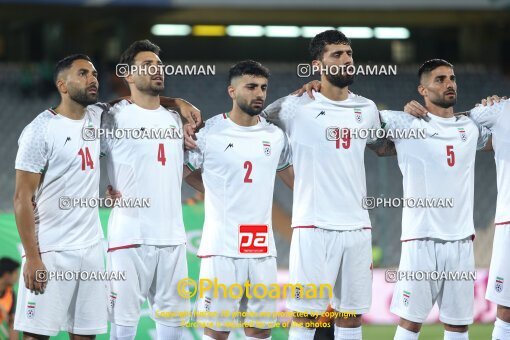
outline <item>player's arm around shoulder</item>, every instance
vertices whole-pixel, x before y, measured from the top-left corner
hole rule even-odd
[[[209,118],[205,123],[204,127],[195,134],[195,140],[188,141],[192,138],[191,133],[186,133],[186,131],[190,131],[191,127],[187,124],[185,125],[185,143],[187,150],[185,152],[185,162],[183,172],[183,177],[186,182],[196,190],[203,193],[205,190],[202,178],[202,169],[205,157],[208,136],[213,129],[225,119],[222,114]],[[192,141],[194,145],[193,147],[189,147]]]
[[[379,138],[373,139],[368,141],[367,144],[368,148],[376,153],[377,156],[382,157],[392,156],[396,155],[396,148],[394,142],[388,138]],[[382,121],[384,120],[381,114],[373,102],[374,110],[373,108],[374,114],[373,120],[374,120],[373,128],[377,129],[379,128],[386,129],[386,123]]]

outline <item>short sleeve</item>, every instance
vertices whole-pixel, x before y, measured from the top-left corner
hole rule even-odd
[[[370,128],[374,130],[381,129],[381,124],[379,111],[378,111],[376,106],[373,103],[372,116],[372,124]],[[377,140],[376,134],[370,134],[368,140],[367,139],[367,144],[371,144],[376,142]]]
[[[268,106],[261,112],[261,116],[271,123],[276,125],[284,130],[288,123],[293,117],[295,113],[295,109],[299,98],[294,96],[287,96],[279,99],[272,103]]]
[[[192,171],[203,168],[204,159],[205,141],[205,135],[206,133],[205,128],[197,133],[196,132],[197,142],[197,146],[195,149],[186,151],[185,156],[185,165]]]
[[[109,131],[113,131],[117,126],[116,119],[116,115],[121,109],[130,104],[128,100],[123,100],[112,106],[106,103],[102,103],[96,106],[102,110],[101,119],[101,129]],[[101,135],[100,144],[100,153],[101,157],[109,155],[113,147],[115,141],[112,135],[105,134],[105,133]]]
[[[412,128],[413,121],[417,118],[405,112],[400,111],[382,110],[381,112],[380,110],[381,127],[388,131],[393,130],[391,131],[398,130],[404,130]],[[398,135],[397,133],[392,135]]]
[[[503,100],[498,103],[496,103],[491,106],[483,106],[481,105],[470,110],[469,113],[469,117],[479,124],[491,129],[495,126],[500,117],[504,114],[510,114],[510,100]]]
[[[477,143],[477,150],[483,149],[486,145],[491,135],[491,131],[489,129],[482,125],[477,125],[479,130],[479,135]]]
[[[284,146],[282,151],[280,155],[279,163],[278,164],[277,171],[282,171],[292,165],[292,154],[290,144],[287,137],[285,133],[283,133],[284,139]]]
[[[50,145],[47,132],[50,120],[51,113],[47,113],[45,112],[37,117],[37,118],[24,128],[18,141],[19,146],[16,158],[15,165],[15,169],[36,173],[43,173],[49,159],[50,153]]]

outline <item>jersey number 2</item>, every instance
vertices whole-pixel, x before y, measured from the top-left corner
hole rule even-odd
[[[244,165],[244,169],[247,169],[244,179],[244,183],[252,183],[252,179],[250,177],[252,170],[252,163],[249,161],[245,161]]]
[[[81,166],[82,171],[86,170],[86,167],[89,167],[90,169],[94,169],[94,164],[89,151],[88,147],[83,148],[85,149],[80,149],[80,152],[79,150],[78,155],[80,155],[82,159]]]

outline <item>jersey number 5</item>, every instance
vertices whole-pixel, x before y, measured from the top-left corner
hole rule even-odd
[[[79,156],[81,156],[81,161],[82,159],[81,166],[82,171],[86,170],[86,167],[89,167],[90,169],[94,169],[94,164],[89,151],[88,147],[83,148],[85,149],[80,149],[80,151],[78,153]]]
[[[453,146],[451,145],[447,145],[446,148],[447,160],[447,164],[451,167],[453,167],[455,164],[455,154],[453,150]]]

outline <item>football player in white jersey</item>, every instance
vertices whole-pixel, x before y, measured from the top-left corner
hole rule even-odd
[[[203,339],[227,340],[232,325],[226,323],[236,321],[231,316],[215,318],[210,316],[200,317],[206,313],[216,313],[221,316],[223,311],[239,312],[242,297],[246,303],[246,311],[254,317],[246,317],[244,326],[247,339],[270,339],[275,320],[276,302],[274,298],[254,298],[253,285],[263,285],[267,288],[277,283],[276,251],[271,223],[274,182],[276,171],[288,186],[292,186],[293,175],[290,163],[290,150],[283,131],[259,116],[263,108],[268,86],[269,70],[257,62],[249,60],[237,63],[230,69],[228,92],[234,103],[230,112],[217,115],[207,120],[204,128],[196,135],[198,148],[187,152],[187,165],[191,171],[200,171],[205,189],[205,218],[202,237],[198,254],[201,259],[200,280],[218,280],[218,284],[229,286],[235,284],[243,286],[248,281],[252,288],[237,292],[235,296],[224,296],[221,288],[217,294],[212,290],[203,292],[197,303],[198,320],[215,326],[205,327]],[[260,313],[268,313],[265,317]]]
[[[104,155],[110,183],[123,197],[150,198],[150,208],[113,208],[108,225],[108,252],[107,269],[115,271],[126,271],[127,281],[111,281],[109,315],[111,323],[111,339],[134,339],[143,302],[148,299],[152,317],[156,323],[157,339],[180,339],[190,308],[189,299],[178,296],[177,283],[188,276],[186,253],[186,236],[182,217],[181,192],[183,165],[183,141],[177,133],[174,138],[157,137],[152,139],[104,138],[101,142],[101,150]],[[113,106],[108,113],[103,115],[102,127],[107,129],[158,130],[182,130],[182,122],[177,112],[165,109],[160,104],[159,94],[163,91],[165,78],[160,67],[159,47],[147,40],[134,42],[121,56],[120,64],[131,65],[125,79],[131,91],[131,99],[122,101]],[[175,313],[175,317],[166,317],[170,312]],[[136,73],[132,66],[140,67]]]
[[[23,266],[19,289],[15,320],[15,329],[23,332],[24,339],[43,339],[55,335],[62,330],[69,332],[71,339],[93,339],[96,335],[107,331],[107,293],[105,281],[47,280],[43,273],[61,271],[104,271],[104,254],[101,243],[103,237],[97,208],[80,207],[72,208],[63,205],[63,197],[82,198],[98,198],[100,140],[86,141],[82,139],[82,129],[86,126],[99,127],[102,107],[88,105],[96,103],[98,91],[97,72],[89,58],[84,55],[71,55],[58,62],[55,71],[55,83],[61,97],[60,104],[39,114],[23,131],[19,140],[19,147],[16,159],[16,186],[14,198],[14,208],[18,229],[24,250]],[[35,210],[32,204],[34,198]]]
[[[403,175],[404,198],[453,198],[454,207],[434,207],[418,208],[404,207],[402,226],[402,250],[399,272],[421,271],[430,273],[435,271],[446,274],[455,273],[463,275],[464,279],[419,280],[407,277],[397,282],[392,300],[391,311],[401,317],[394,339],[418,339],[421,325],[437,300],[441,319],[445,326],[444,339],[468,339],[468,325],[473,322],[474,280],[466,279],[466,275],[475,271],[472,239],[475,233],[473,221],[474,179],[475,150],[485,148],[491,132],[464,116],[455,116],[453,109],[457,99],[457,88],[453,65],[441,59],[434,59],[426,62],[420,67],[418,92],[423,96],[428,113],[426,121],[398,111],[381,111],[381,117],[386,129],[426,129],[426,139],[394,139],[400,168]]]
[[[507,262],[510,257],[510,139],[510,101],[496,98],[494,105],[491,97],[487,100],[483,99],[482,104],[470,110],[468,116],[476,122],[488,128],[492,134],[492,144],[495,154],[498,190],[495,223],[495,231],[491,263],[486,298],[497,304],[497,317],[492,336],[492,340],[510,340],[510,292],[509,285],[504,283],[510,276],[510,267]],[[406,110],[415,115],[422,115],[426,109],[414,100],[406,106]]]
[[[287,96],[268,106],[262,115],[285,130],[291,145],[295,177],[292,221],[293,233],[290,254],[290,284],[330,284],[333,289],[333,298],[307,299],[295,293],[287,302],[288,308],[296,312],[310,314],[306,317],[294,316],[288,339],[313,339],[316,328],[302,326],[308,321],[312,320],[325,311],[329,302],[335,311],[355,314],[355,317],[337,318],[335,322],[335,339],[361,339],[361,315],[368,312],[371,304],[372,278],[371,224],[368,213],[362,206],[362,200],[366,195],[366,185],[364,163],[364,152],[367,145],[381,155],[383,149],[389,149],[388,145],[370,145],[376,141],[369,138],[351,138],[348,130],[375,129],[380,127],[379,115],[376,105],[370,100],[349,92],[348,86],[353,83],[353,75],[321,71],[322,91],[315,94],[315,100],[305,97]],[[323,69],[354,64],[350,40],[339,31],[329,30],[316,35],[309,46],[314,65]]]

